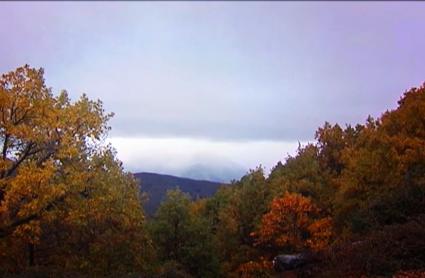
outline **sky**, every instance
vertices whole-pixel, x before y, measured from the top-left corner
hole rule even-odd
[[[388,109],[393,109],[403,92],[425,82],[425,2],[166,2],[0,2],[0,72],[7,72],[25,64],[45,69],[46,84],[56,93],[65,88],[75,101],[83,92],[93,99],[101,99],[107,111],[114,112],[108,140],[115,148],[126,170],[134,172],[145,171],[223,181],[238,178],[249,170],[261,165],[268,171],[278,162],[295,153],[299,143],[314,142],[314,131],[326,121],[343,125],[361,123],[370,115],[376,117]]]

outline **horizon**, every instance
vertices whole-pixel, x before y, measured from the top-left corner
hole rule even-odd
[[[46,84],[57,94],[62,88],[68,91],[74,101],[84,92],[91,99],[102,99],[107,112],[116,113],[110,122],[112,128],[107,141],[113,145],[126,170],[132,172],[151,172],[198,179],[213,178],[220,182],[238,179],[248,171],[262,165],[267,173],[280,161],[296,153],[297,147],[314,141],[314,132],[327,121],[341,125],[364,123],[369,114],[375,118],[395,107],[404,91],[425,83],[425,59],[425,17],[425,2],[329,2],[307,3],[279,2],[163,2],[159,3],[143,2],[67,2],[1,2],[0,21],[5,27],[0,32],[2,37],[0,71],[5,73],[25,64],[45,69]]]

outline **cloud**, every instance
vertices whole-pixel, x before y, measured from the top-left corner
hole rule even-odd
[[[236,172],[257,166],[261,163],[269,167],[295,149],[298,141],[313,140],[315,130],[326,121],[342,124],[363,122],[369,114],[375,117],[394,107],[402,92],[424,82],[425,62],[425,35],[425,3],[417,2],[401,3],[343,3],[329,2],[307,3],[275,2],[189,2],[183,3],[161,2],[0,2],[0,38],[0,73],[27,63],[35,67],[44,67],[47,85],[53,87],[55,93],[66,88],[74,100],[84,92],[92,99],[99,98],[104,102],[106,110],[115,112],[116,116],[110,121],[112,128],[111,137],[128,169],[180,173],[200,173],[205,164],[216,172]],[[199,161],[207,163],[196,166]],[[218,165],[227,165],[222,170]]]
[[[84,91],[92,98],[102,98],[108,111],[116,112],[116,116],[111,122],[113,129],[111,136],[191,137],[218,140],[270,140],[291,141],[312,139],[316,128],[326,121],[344,123],[360,123],[370,114],[377,116],[388,108],[394,107],[399,96],[405,89],[423,82],[424,64],[419,62],[425,59],[425,39],[421,31],[425,28],[423,13],[425,7],[422,3],[396,4],[351,3],[342,5],[335,3],[209,3],[116,3],[43,3],[0,3],[0,23],[9,28],[1,28],[1,37],[6,38],[0,46],[2,58],[0,69],[9,70],[24,63],[45,67],[47,83],[56,90],[68,89],[74,99]],[[397,18],[391,15],[397,11]]]
[[[229,180],[239,178],[250,169],[253,169],[261,165],[268,171],[279,161],[284,160],[289,154],[294,155],[298,146],[298,142],[271,141],[257,141],[245,142],[223,141],[214,141],[202,139],[184,138],[171,138],[141,137],[135,138],[113,137],[108,140],[118,152],[118,158],[124,162],[124,167],[128,170],[134,172],[156,172],[187,176],[191,176],[195,178],[204,178],[209,176]]]

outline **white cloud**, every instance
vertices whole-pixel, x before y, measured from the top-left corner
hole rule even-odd
[[[203,139],[181,138],[169,138],[135,137],[130,138],[122,137],[114,137],[107,140],[117,151],[118,158],[123,162],[124,166],[127,170],[135,172],[140,171],[157,172],[177,175],[182,174],[189,168],[198,164],[208,165],[212,168],[217,167],[224,167],[247,171],[261,165],[265,167],[267,172],[279,161],[284,160],[288,154],[294,155],[298,146],[298,142],[273,141],[215,141]]]

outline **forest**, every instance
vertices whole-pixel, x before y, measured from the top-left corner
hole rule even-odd
[[[106,112],[100,100],[93,101],[83,94],[77,101],[72,101],[65,90],[56,95],[45,83],[43,70],[25,65],[0,77],[0,272],[2,277],[425,277],[425,85],[407,90],[401,96],[396,109],[386,111],[376,119],[366,115],[363,124],[341,126],[326,122],[316,130],[314,143],[299,146],[296,154],[275,165],[268,177],[261,166],[251,170],[240,179],[220,188],[212,197],[193,200],[179,189],[169,191],[153,217],[147,217],[142,205],[146,198],[141,192],[133,175],[125,171],[112,146],[104,143],[110,128],[108,122],[114,114]],[[309,254],[312,263],[289,272],[277,272],[271,261],[281,254]]]

